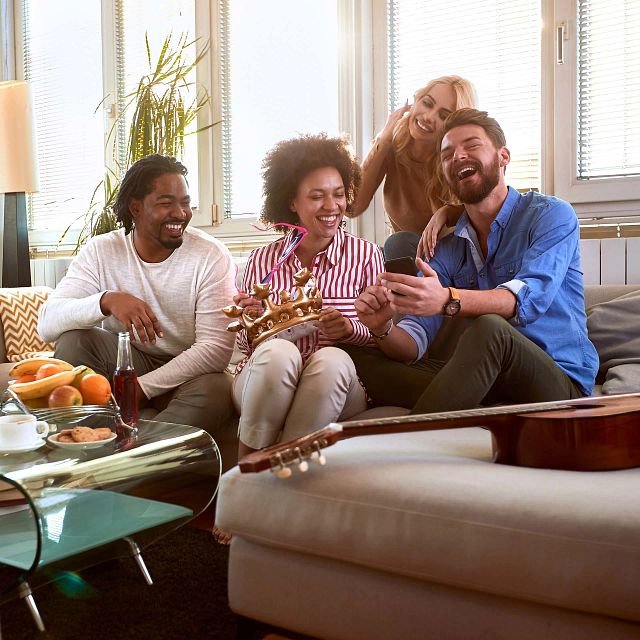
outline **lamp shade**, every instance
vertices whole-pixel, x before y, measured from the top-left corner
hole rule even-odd
[[[8,81],[0,83],[0,193],[31,193],[39,189],[35,142],[35,132],[33,106],[30,86],[24,81]]]

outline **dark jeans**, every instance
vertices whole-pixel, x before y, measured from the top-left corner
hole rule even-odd
[[[545,352],[498,315],[484,315],[473,320],[460,338],[452,356],[448,361],[428,360],[408,365],[388,359],[379,349],[345,346],[355,363],[358,374],[375,406],[394,405],[409,408],[415,413],[428,413],[472,408],[500,403],[511,404],[560,400],[583,397],[582,392]]]
[[[403,231],[399,231],[390,235],[385,241],[383,251],[385,260],[390,260],[396,258],[408,256],[412,258],[415,258],[421,237],[413,232]]]

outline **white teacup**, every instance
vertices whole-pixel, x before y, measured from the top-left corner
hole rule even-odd
[[[35,416],[26,414],[22,415],[12,415],[0,416],[0,449],[15,449],[23,447],[35,446],[38,442],[46,437],[50,430],[49,426],[46,422],[37,420]]]

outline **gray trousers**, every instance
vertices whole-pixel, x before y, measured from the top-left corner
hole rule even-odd
[[[479,317],[472,321],[460,338],[452,356],[447,362],[430,359],[409,365],[388,359],[380,350],[348,346],[342,346],[352,357],[359,376],[375,406],[394,405],[409,408],[414,413],[427,413],[467,409],[500,403],[513,404],[561,400],[582,397],[583,393],[568,375],[561,370],[550,356],[499,316],[491,314]]]
[[[143,398],[139,407],[152,406],[160,412],[152,418],[157,421],[190,425],[205,430],[211,434],[217,442],[234,436],[229,431],[237,432],[237,414],[233,405],[231,394],[231,376],[225,373],[212,373],[199,376],[182,384],[173,391],[150,400]],[[55,356],[75,365],[84,364],[111,380],[117,363],[117,335],[100,328],[94,328],[86,330],[74,330],[66,332],[60,336],[56,343]],[[132,347],[133,363],[136,373],[140,376],[165,364],[169,360],[148,355]]]

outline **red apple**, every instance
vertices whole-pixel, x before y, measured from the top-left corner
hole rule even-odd
[[[50,408],[82,405],[83,401],[80,391],[76,388],[70,385],[63,385],[54,389],[48,396],[48,405]]]

